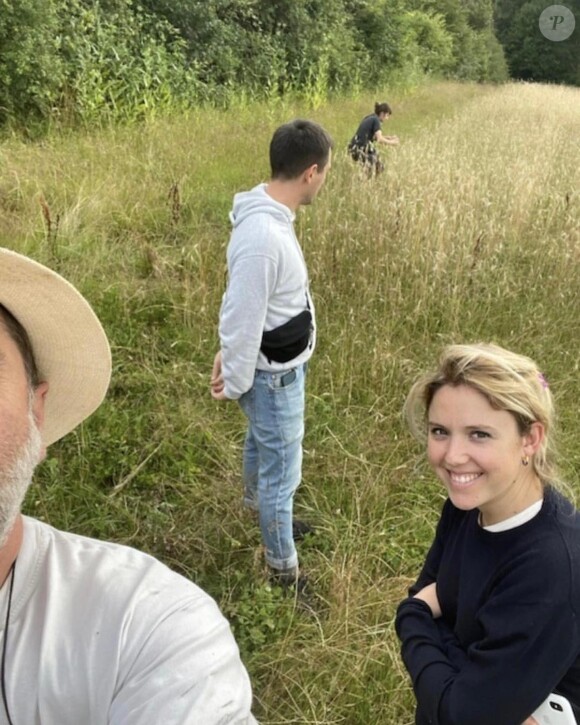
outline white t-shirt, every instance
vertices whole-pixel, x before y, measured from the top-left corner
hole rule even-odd
[[[62,532],[34,519],[24,517],[24,540],[16,563],[4,676],[9,711],[14,725],[223,725],[230,723],[249,725],[256,723],[250,712],[252,696],[250,682],[228,623],[213,600],[194,584],[146,554],[124,546]],[[0,591],[0,645],[3,640],[10,576]],[[0,723],[8,722],[0,698]]]

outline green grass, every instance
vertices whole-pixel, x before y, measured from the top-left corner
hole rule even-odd
[[[86,294],[102,319],[113,346],[114,375],[107,401],[85,425],[51,448],[26,502],[26,511],[65,529],[131,544],[154,554],[213,594],[231,621],[254,686],[257,717],[265,724],[289,723],[399,725],[413,722],[413,699],[392,626],[396,606],[422,563],[444,497],[401,419],[402,404],[411,383],[448,341],[494,341],[536,358],[550,382],[560,410],[562,466],[574,494],[580,493],[578,429],[580,311],[580,91],[571,88],[525,85],[497,87],[440,83],[415,90],[331,101],[310,108],[284,102],[154,121],[151,125],[55,136],[34,144],[9,140],[0,146],[0,243],[55,267]],[[217,404],[210,398],[208,382],[217,341],[217,317],[225,282],[225,256],[232,194],[267,178],[267,147],[274,128],[296,115],[323,122],[337,141],[333,169],[317,202],[298,215],[297,226],[309,267],[319,326],[319,345],[310,367],[303,481],[296,500],[297,513],[315,524],[319,533],[301,546],[301,558],[325,604],[320,619],[305,617],[265,583],[258,527],[241,509],[239,471],[245,421],[235,404]],[[388,100],[395,109],[387,131],[401,136],[401,146],[382,151],[388,171],[376,181],[365,180],[345,154],[346,143],[375,100]]]

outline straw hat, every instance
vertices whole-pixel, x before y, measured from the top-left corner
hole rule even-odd
[[[99,406],[105,396],[111,376],[111,353],[106,335],[98,319],[89,304],[69,282],[48,268],[26,257],[4,248],[0,248],[0,302],[20,323],[28,334],[41,381],[49,382],[45,403],[45,417],[42,429],[42,438],[45,445],[51,444],[75,428]]]

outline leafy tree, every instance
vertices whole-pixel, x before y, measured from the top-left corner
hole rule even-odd
[[[186,58],[199,69],[198,77],[209,93],[223,87],[233,94],[242,88],[251,89],[268,87],[282,72],[283,62],[283,51],[269,34],[265,33],[260,16],[260,3],[256,0],[193,0],[186,2],[169,2],[165,0],[143,0],[149,11],[171,23],[183,39]]]
[[[347,85],[358,60],[349,15],[345,13],[343,0],[194,0],[171,2],[167,0],[143,0],[150,11],[162,16],[173,24],[186,42],[188,57],[199,63],[202,69],[202,79],[209,88],[222,86],[261,89],[267,88],[281,92],[290,87],[301,88],[322,75],[324,83],[331,89]]]
[[[453,52],[453,39],[446,27],[444,18],[438,14],[433,15],[417,10],[404,14],[403,20],[406,60],[408,65],[417,65],[422,72],[429,74],[443,73],[452,68],[454,63]]]
[[[513,28],[513,23],[514,17],[519,10],[529,0],[495,0],[494,5],[494,26],[498,40],[505,46],[511,37],[511,31]]]
[[[493,25],[493,2],[490,0],[464,0],[464,6],[466,11],[468,24],[474,31],[482,31],[491,29]]]
[[[388,80],[393,70],[409,70],[412,74],[439,73],[467,79],[500,80],[505,76],[505,63],[492,26],[492,0],[2,0],[0,19],[0,124],[8,118],[47,118],[59,113],[63,118],[90,121],[104,117],[129,119],[201,102],[228,103],[240,92],[255,95],[282,94],[291,89],[307,94],[313,101],[323,99],[329,91],[357,87],[374,87]],[[497,0],[496,24],[505,29],[504,18],[514,19],[507,0]],[[519,58],[514,44],[514,56],[522,69],[530,52],[540,59],[541,51],[534,47]],[[514,0],[520,9],[526,2]]]
[[[330,88],[335,89],[350,85],[350,78],[356,74],[360,61],[368,57],[365,52],[362,57],[357,51],[354,31],[342,0],[260,0],[260,17],[265,31],[275,38],[284,51],[285,68],[290,85],[298,88],[312,84],[315,79]]]
[[[532,0],[510,3],[503,0],[495,5],[495,21],[498,35],[504,46],[511,76],[525,80],[562,83],[580,85],[580,34],[577,27],[572,35],[565,41],[556,41],[545,38],[539,28],[539,18],[547,4],[541,0]],[[568,0],[566,5],[575,15],[580,25],[580,0]]]
[[[138,6],[134,6],[131,0],[109,0],[103,3],[78,0],[63,0],[61,8],[61,57],[65,66],[65,77],[62,89],[64,110],[85,120],[91,120],[103,116],[131,118],[153,113],[166,102],[174,103],[195,89],[196,75],[186,68],[183,44],[169,24],[154,20]]]
[[[351,0],[346,3],[346,8],[351,16],[358,44],[366,49],[369,55],[368,64],[366,68],[368,82],[373,82],[381,78],[387,72],[401,65],[404,52],[403,15],[406,8],[403,0],[363,0],[359,2]]]
[[[466,80],[504,80],[506,73],[505,62],[501,59],[502,51],[494,41],[493,16],[493,7],[492,0],[408,0],[414,7],[430,14],[438,14],[444,18],[446,30],[453,39],[453,63],[450,68],[451,75]]]
[[[507,63],[503,48],[493,32],[487,32],[485,35],[485,41],[487,49],[487,80],[494,82],[505,82],[509,77],[509,72]]]
[[[0,14],[0,123],[17,116],[41,118],[49,114],[57,99],[64,72],[64,67],[59,55],[58,17],[54,4],[48,0],[2,0]]]

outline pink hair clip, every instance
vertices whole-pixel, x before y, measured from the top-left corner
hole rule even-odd
[[[539,380],[542,387],[542,388],[547,389],[549,386],[548,382],[544,375],[540,372],[538,375]]]

